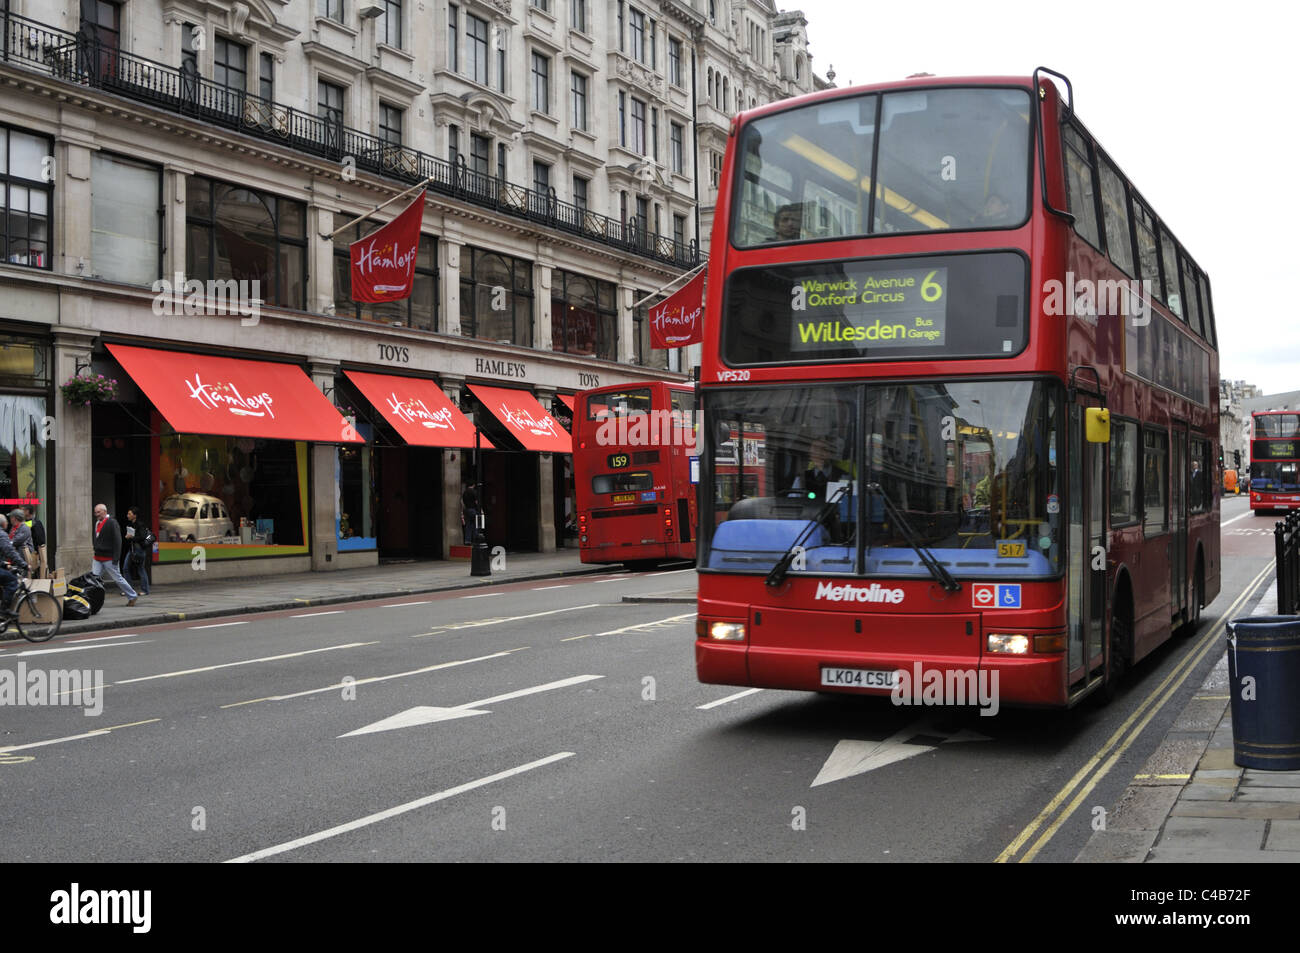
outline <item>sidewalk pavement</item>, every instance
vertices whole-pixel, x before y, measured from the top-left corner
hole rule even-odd
[[[365,599],[401,598],[421,593],[476,588],[507,583],[622,571],[620,566],[582,564],[576,548],[549,553],[507,553],[507,568],[485,577],[470,577],[468,560],[401,562],[356,569],[276,575],[258,575],[256,567],[250,567],[250,577],[207,581],[196,571],[195,581],[153,586],[149,595],[140,595],[135,607],[128,607],[113,583],[107,580],[105,605],[100,612],[86,620],[65,620],[56,639],[66,634],[192,620],[237,614],[319,606]]]
[[[1268,771],[1237,767],[1234,760],[1225,636],[1224,654],[1170,729],[1168,735],[1124,793],[1117,806],[1106,818],[1106,830],[1094,833],[1074,862],[1182,863],[1279,863],[1300,861],[1300,771]],[[1270,587],[1252,615],[1276,615],[1277,605],[1275,587]]]

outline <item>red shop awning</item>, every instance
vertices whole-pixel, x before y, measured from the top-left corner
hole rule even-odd
[[[398,432],[408,444],[422,446],[469,448],[475,447],[475,427],[448,399],[436,382],[431,380],[345,370],[344,372],[368,400]],[[484,435],[480,445],[488,450],[494,447]]]
[[[573,395],[560,394],[558,395],[561,400],[569,409],[571,413],[575,411],[575,399]]]
[[[301,368],[295,365],[108,344],[108,349],[177,432],[337,443],[363,442]]]
[[[545,411],[530,393],[523,391],[476,384],[469,384],[469,388],[481,402],[527,450],[546,452],[572,453],[571,439],[555,418]]]

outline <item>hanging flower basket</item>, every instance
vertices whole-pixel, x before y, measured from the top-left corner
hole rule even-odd
[[[110,379],[101,374],[93,377],[74,376],[59,387],[65,401],[71,405],[88,406],[93,403],[104,403],[116,400],[118,396],[118,385],[116,379]]]

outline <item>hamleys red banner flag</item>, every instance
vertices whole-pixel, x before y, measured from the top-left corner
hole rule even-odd
[[[425,196],[423,189],[412,204],[392,221],[369,235],[350,245],[352,300],[359,302],[378,303],[405,299],[412,294],[415,268]]]
[[[703,321],[703,309],[706,272],[702,270],[697,276],[659,305],[652,307],[649,313],[651,329],[651,347],[661,349],[679,347],[702,341]]]

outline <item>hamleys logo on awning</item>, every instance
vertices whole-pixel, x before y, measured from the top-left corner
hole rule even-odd
[[[451,408],[443,408],[437,411],[431,411],[421,399],[406,401],[400,400],[395,393],[391,393],[388,400],[390,412],[396,417],[404,422],[417,422],[426,428],[455,430]]]
[[[266,392],[245,397],[233,383],[204,383],[197,372],[192,382],[186,379],[185,383],[189,390],[189,396],[208,409],[226,408],[230,413],[242,416],[265,417],[275,418],[272,408],[273,398]]]
[[[554,419],[549,415],[544,415],[540,421],[535,418],[525,409],[513,410],[502,403],[502,419],[511,426],[521,430],[527,430],[532,434],[538,436],[557,436],[556,430],[557,425]]]

